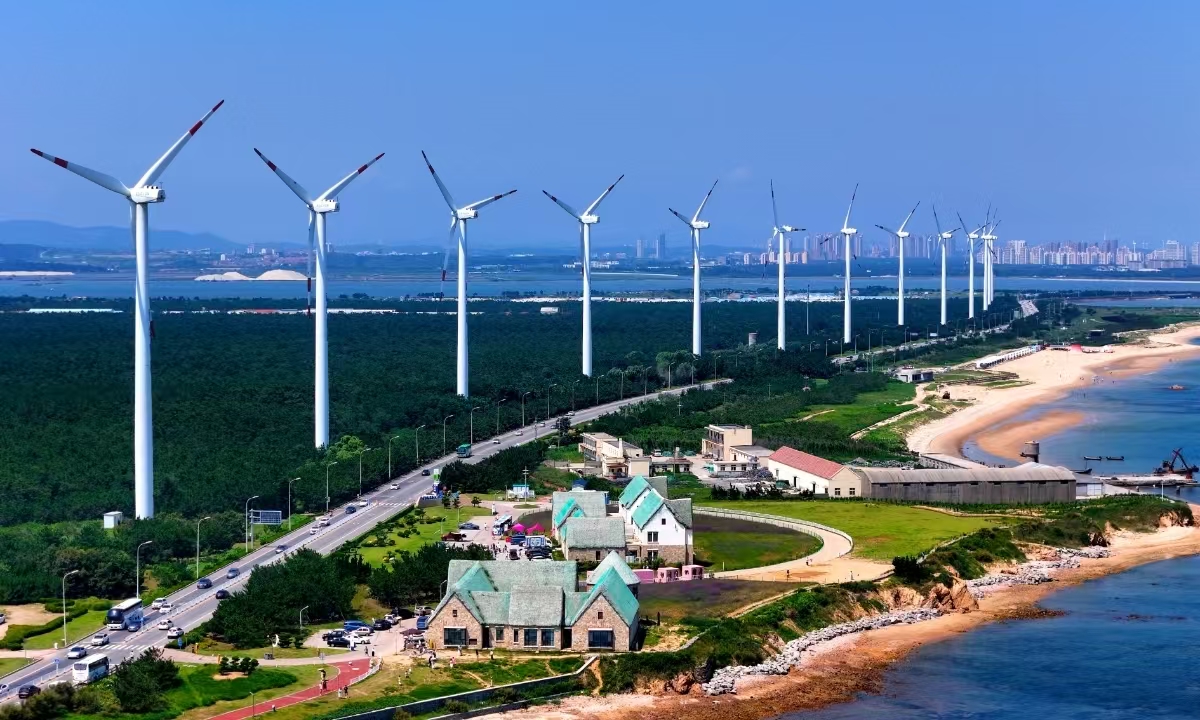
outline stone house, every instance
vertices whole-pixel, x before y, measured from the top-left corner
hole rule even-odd
[[[557,491],[552,494],[551,515],[552,522],[551,533],[554,538],[561,540],[562,525],[570,518],[603,518],[607,516],[608,494],[601,491],[579,490]]]
[[[626,537],[624,521],[620,517],[613,516],[601,518],[581,517],[568,518],[563,524],[560,535],[564,557],[568,560],[599,562],[613,551],[624,557],[626,549]]]

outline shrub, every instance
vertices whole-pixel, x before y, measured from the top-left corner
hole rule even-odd
[[[927,567],[919,562],[919,558],[915,556],[896,556],[892,561],[895,577],[905,584],[918,585],[929,579],[931,573]]]
[[[462,713],[469,711],[470,708],[468,704],[460,700],[450,700],[445,703],[443,707],[447,714]]]

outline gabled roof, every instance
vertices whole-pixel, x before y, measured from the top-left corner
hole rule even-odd
[[[646,480],[653,489],[665,498],[669,497],[668,479],[662,475],[658,477],[652,477]]]
[[[649,483],[645,477],[641,475],[637,475],[630,481],[621,494],[619,498],[619,504],[625,508],[629,508],[646,489],[650,487]]]
[[[536,627],[557,626],[562,622],[564,605],[564,590],[559,587],[518,586],[511,591],[507,625]]]
[[[607,493],[602,491],[586,490],[572,490],[570,491],[557,491],[552,494],[552,509],[556,527],[561,523],[561,519],[565,519],[566,515],[559,515],[563,508],[569,501],[573,501],[574,505],[579,508],[583,517],[604,517],[607,513]]]
[[[627,565],[617,552],[613,551],[608,554],[594,570],[588,574],[588,585],[594,585],[597,579],[601,578],[605,572],[611,569],[615,571],[623,582],[627,585],[640,584],[640,580]]]
[[[767,459],[798,470],[829,480],[842,470],[844,466],[829,460],[785,446],[783,446],[770,455]]]
[[[650,487],[645,498],[638,506],[632,515],[631,520],[635,526],[641,529],[646,525],[656,512],[665,502],[662,496]]]
[[[636,620],[639,607],[638,601],[631,591],[621,579],[615,568],[610,568],[596,578],[596,582],[588,593],[584,594],[583,600],[572,615],[567,616],[566,625],[574,625],[587,609],[600,597],[605,597],[616,612],[628,625],[632,625]],[[573,599],[570,605],[575,605],[578,601]]]
[[[577,566],[574,561],[528,562],[451,560],[447,576],[449,587],[455,587],[462,584],[467,577],[468,573],[478,567],[490,583],[489,587],[471,586],[472,590],[492,590],[508,592],[517,586],[557,586],[566,591],[574,591],[576,587]]]
[[[562,525],[564,521],[574,513],[576,517],[583,517],[583,512],[578,506],[574,498],[567,498],[565,502],[557,509],[552,518],[554,526],[556,528]]]
[[[625,547],[625,533],[623,520],[616,516],[605,518],[568,518],[562,527],[563,544],[571,549],[608,549]]]
[[[668,508],[682,526],[690,528],[693,524],[692,511],[692,498],[683,498],[681,499],[672,499],[666,501]]]

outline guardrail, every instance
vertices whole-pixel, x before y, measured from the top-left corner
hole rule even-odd
[[[837,535],[845,539],[853,550],[853,538],[843,531],[814,522],[741,510],[697,506],[693,508],[693,514],[739,519],[782,527],[804,533],[816,537],[820,537],[818,530]]]

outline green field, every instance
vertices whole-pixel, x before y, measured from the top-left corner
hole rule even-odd
[[[0,677],[16,671],[23,667],[31,661],[23,658],[0,658]]]
[[[105,611],[90,610],[83,615],[68,621],[67,626],[68,643],[76,643],[84,640],[103,627],[106,615]],[[63,635],[60,624],[55,630],[42,634],[29,637],[24,641],[24,649],[39,650],[52,648],[57,641],[61,647]]]
[[[995,521],[987,518],[959,517],[909,506],[861,501],[818,500],[810,501],[741,501],[704,503],[713,506],[781,516],[812,521],[844,531],[854,539],[854,556],[890,562],[895,556],[919,554],[943,541],[987,527],[995,525]]]
[[[852,405],[816,405],[805,409],[801,417],[816,415],[806,422],[819,422],[832,424],[848,435],[912,408],[911,402],[915,395],[915,386],[909,383],[889,382],[885,390],[859,394]]]
[[[693,535],[696,558],[711,571],[736,570],[765,566],[800,558],[817,551],[821,546],[821,540],[816,537],[774,526],[729,518],[695,515],[694,520]]]
[[[753,603],[802,587],[795,583],[766,582],[730,579],[707,579],[699,581],[647,584],[639,588],[640,615],[655,620],[660,619],[665,624],[676,624],[685,618],[702,619],[713,619],[721,617]]]
[[[382,565],[385,557],[403,551],[416,551],[423,545],[439,541],[442,534],[456,530],[459,523],[468,521],[476,517],[490,517],[486,497],[479,497],[484,504],[477,507],[471,506],[469,497],[464,495],[461,507],[457,510],[452,508],[448,510],[440,506],[424,508],[425,517],[438,521],[429,523],[404,524],[400,526],[409,532],[409,537],[402,537],[398,529],[388,530],[381,538],[380,533],[369,533],[359,547],[359,551],[365,561],[372,565]],[[487,526],[477,522],[482,528]]]
[[[546,454],[548,460],[563,462],[583,462],[585,458],[575,445],[568,445],[566,446],[549,448]]]

